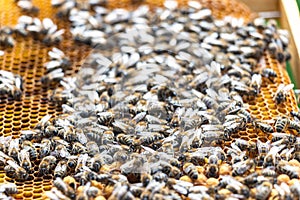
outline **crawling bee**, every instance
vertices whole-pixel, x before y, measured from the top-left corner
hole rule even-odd
[[[270,141],[268,141],[264,143],[262,142],[258,139],[257,143],[257,147],[259,156],[257,158],[257,164],[258,166],[262,166],[266,156],[269,151],[270,147]]]
[[[93,156],[100,152],[99,148],[96,142],[92,141],[91,141],[87,143],[86,146],[87,152],[89,156]]]
[[[5,194],[10,195],[17,194],[18,192],[17,186],[13,183],[2,183],[0,186],[0,190],[1,192],[5,192]]]
[[[261,121],[255,120],[252,122],[254,127],[258,129],[259,129],[265,133],[273,133],[274,131],[273,126],[269,124],[263,122]]]
[[[292,90],[294,86],[294,84],[289,84],[287,85],[281,84],[279,85],[274,97],[273,98],[276,103],[276,104],[280,104],[286,101],[286,98],[290,90]]]
[[[30,0],[18,0],[17,2],[17,6],[22,9],[22,11],[28,12],[30,13],[34,13],[34,14],[39,12],[39,8],[33,5],[32,1]]]
[[[63,194],[72,199],[74,199],[76,195],[74,190],[68,185],[59,177],[57,177],[53,182],[54,186],[63,193]]]
[[[292,179],[294,178],[298,179],[299,177],[298,170],[297,172],[296,167],[289,165],[286,161],[282,160],[281,160],[276,167],[278,171],[287,175]]]
[[[283,117],[278,117],[276,120],[274,125],[276,133],[277,132],[282,132],[286,129],[289,122],[289,120],[287,118]]]
[[[147,173],[143,173],[141,176],[141,182],[144,188],[145,187],[150,183],[151,179],[152,181],[152,176],[151,175]]]
[[[18,157],[18,159],[21,167],[23,167],[26,171],[30,171],[32,167],[31,160],[30,162],[29,152],[27,150],[23,149],[19,152]]]
[[[38,153],[35,147],[30,141],[26,140],[24,141],[23,141],[21,145],[22,149],[23,149],[29,152],[30,158],[30,159],[35,160],[37,159],[38,155]]]
[[[273,80],[276,76],[277,78],[277,74],[273,69],[269,68],[263,68],[260,73],[261,73],[262,76],[267,78],[271,80]]]
[[[56,157],[52,156],[47,156],[43,158],[39,165],[39,173],[45,175],[49,174],[51,170],[52,170],[56,163]]]
[[[250,86],[252,87],[255,95],[258,95],[259,94],[262,82],[262,76],[259,74],[253,74],[252,77]]]
[[[19,139],[13,139],[12,141],[11,139],[8,149],[8,156],[9,156],[15,159],[16,161],[18,158],[18,153],[20,148],[19,147]]]
[[[219,159],[216,155],[212,155],[210,156],[209,156],[207,165],[206,166],[206,176],[209,177],[217,178],[219,175],[219,169],[218,165],[220,164],[221,160],[219,160]]]
[[[47,85],[48,85],[53,82],[57,82],[61,81],[64,77],[64,73],[62,69],[61,68],[57,68],[59,69],[56,69],[48,73],[41,78],[41,80],[42,84]]]
[[[244,174],[249,170],[254,167],[255,167],[255,163],[252,159],[248,159],[244,161],[241,161],[233,165],[233,170],[232,175],[235,176],[239,176]]]
[[[61,177],[61,178],[65,176],[67,173],[67,165],[65,160],[60,160],[62,161],[59,161],[54,170],[54,176],[57,177]]]
[[[292,117],[297,118],[295,119],[300,120],[300,111],[296,112],[297,111],[291,111],[290,113]]]
[[[272,187],[271,183],[267,182],[263,182],[263,183],[257,186],[256,189],[256,193],[255,198],[259,200],[266,200],[269,196],[271,193]]]
[[[82,154],[86,153],[86,147],[84,146],[79,142],[74,142],[72,146],[72,148],[71,153],[76,155],[78,154]]]
[[[68,185],[75,190],[76,190],[76,186],[77,186],[76,180],[72,177],[71,176],[67,176],[65,177],[64,177],[63,181]]]
[[[50,155],[52,149],[52,145],[51,140],[50,140],[46,138],[44,138],[43,140],[42,138],[41,144],[39,150],[39,154],[40,158],[42,158],[46,156]]]
[[[52,115],[45,115],[35,127],[35,129],[39,129],[43,131],[47,126],[51,124],[49,120],[51,119]]]
[[[289,128],[297,131],[298,135],[300,132],[300,126],[299,122],[293,120],[289,120],[288,125]]]
[[[197,180],[198,179],[198,175],[199,175],[197,170],[194,164],[191,163],[187,163],[183,165],[183,172],[188,175],[188,176],[194,180]]]
[[[29,175],[26,170],[18,165],[15,161],[9,160],[8,159],[7,164],[8,164],[4,169],[6,173],[9,177],[16,178],[16,179],[21,181],[28,180],[26,179],[30,176]]]

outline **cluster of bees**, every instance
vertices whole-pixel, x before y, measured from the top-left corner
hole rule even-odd
[[[16,100],[20,100],[22,95],[23,85],[23,81],[21,76],[8,71],[2,70],[0,70],[0,94],[2,95],[6,94],[10,96]]]
[[[300,134],[300,111],[293,111],[269,121],[253,118],[244,100],[258,98],[263,83],[274,84],[278,74],[272,69],[265,67],[257,68],[257,64],[265,51],[269,51],[279,62],[284,62],[290,57],[287,51],[288,37],[286,31],[278,29],[273,21],[266,23],[260,19],[244,25],[243,21],[231,18],[220,20],[212,18],[211,10],[202,7],[199,2],[190,0],[185,7],[179,8],[176,1],[167,0],[162,8],[151,10],[145,4],[132,11],[122,9],[108,10],[102,6],[102,1],[77,2],[52,0],[52,5],[58,8],[59,16],[68,18],[71,23],[71,31],[74,40],[96,47],[75,77],[64,77],[64,72],[71,64],[65,53],[54,47],[48,54],[51,60],[44,65],[49,73],[42,78],[43,85],[53,81],[60,82],[64,89],[54,90],[51,100],[62,106],[64,114],[54,118],[46,114],[33,130],[22,130],[20,138],[2,137],[0,141],[0,161],[7,176],[18,181],[30,180],[33,172],[38,176],[53,176],[53,188],[45,193],[45,198],[56,199],[196,199],[245,199],[252,198],[264,200],[270,197],[281,199],[300,199],[300,138],[290,132]],[[25,34],[32,33],[50,35],[45,42],[61,40],[62,32],[47,18],[42,21],[26,16],[21,16],[16,29]],[[254,142],[239,138],[238,133],[250,127],[269,136],[272,140]],[[280,84],[273,98],[274,104],[284,105],[293,87],[293,84]],[[9,196],[18,193],[14,184],[0,186],[1,195]]]

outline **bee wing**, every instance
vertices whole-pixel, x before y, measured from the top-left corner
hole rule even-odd
[[[7,163],[8,164],[16,170],[21,167],[14,161],[10,160],[8,160]]]
[[[277,94],[281,91],[282,91],[285,86],[283,85],[285,84],[280,84],[277,89],[276,94]]]
[[[18,158],[20,163],[24,161],[25,160],[29,160],[30,161],[29,153],[28,150],[22,149],[18,154]]]
[[[42,125],[46,125],[44,124],[49,121],[52,116],[51,114],[47,114],[49,115],[45,115],[41,120],[40,122]]]
[[[283,87],[285,88],[281,89],[286,93],[287,93],[294,88],[294,84],[289,84]]]

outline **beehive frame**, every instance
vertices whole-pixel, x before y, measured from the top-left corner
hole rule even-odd
[[[20,134],[20,130],[32,129],[44,115],[49,114],[57,117],[62,111],[61,107],[56,105],[50,101],[50,94],[58,85],[43,86],[40,80],[46,71],[43,65],[47,60],[47,53],[53,46],[47,46],[29,37],[23,38],[18,38],[14,47],[5,49],[5,55],[0,57],[0,69],[6,70],[21,75],[24,79],[24,88],[23,95],[20,101],[14,100],[5,95],[0,96],[0,133],[4,136],[11,136],[16,139]],[[253,116],[260,119],[267,120],[274,116],[282,115],[288,115],[290,111],[297,110],[296,100],[292,92],[289,94],[287,102],[279,106],[274,103],[273,96],[279,83],[289,84],[290,81],[284,67],[266,52],[260,64],[268,66],[276,71],[278,75],[275,82],[267,85],[263,85],[259,96],[254,99],[246,101],[249,110]],[[15,197],[17,199],[43,199],[43,192],[50,190],[52,187],[52,176],[39,177],[35,172],[26,182],[16,182],[19,192]],[[77,73],[86,56],[89,54],[92,49],[86,45],[72,42],[70,33],[67,33],[64,40],[57,47],[63,50],[70,58],[73,64],[71,69],[67,71],[67,75],[73,75]],[[243,16],[247,21],[253,16],[249,10],[245,5],[229,0],[207,1],[203,0],[203,5],[213,9],[213,14],[217,17],[222,17],[233,13],[235,17]],[[16,24],[18,18],[22,13],[13,0],[0,0],[0,5],[5,5],[0,7],[0,22],[1,26],[10,26]],[[57,19],[55,15],[55,9],[51,7],[50,1],[34,1],[34,4],[41,9],[39,18],[51,17],[61,29],[69,26],[64,20]],[[249,129],[233,136],[235,138],[239,137],[244,139],[256,141],[257,137],[264,142],[268,139],[262,132],[253,129]],[[3,165],[0,168],[0,183],[14,181],[5,175]],[[129,0],[124,0],[117,3],[109,3],[108,7],[112,8],[119,7],[126,5],[131,5]],[[154,6],[161,6],[161,1],[148,1],[144,1]],[[180,5],[187,2],[182,0]]]

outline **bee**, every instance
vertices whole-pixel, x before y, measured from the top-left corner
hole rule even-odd
[[[287,85],[281,84],[279,85],[274,97],[273,98],[276,103],[276,104],[280,104],[286,101],[286,96],[288,95],[289,91],[293,89],[294,85],[295,84],[289,84]]]
[[[77,186],[76,179],[75,181],[74,177],[70,176],[67,176],[63,178],[63,181],[68,185],[74,190],[76,190]]]
[[[258,154],[259,154],[257,158],[257,164],[258,166],[262,166],[266,156],[270,149],[270,141],[268,141],[264,143],[262,142],[258,139],[257,144]]]
[[[156,141],[160,140],[164,138],[164,135],[160,133],[156,132],[144,132],[142,136],[139,138],[139,142],[140,141],[142,145],[149,145],[153,143],[155,141]]]
[[[8,149],[8,156],[9,156],[15,159],[16,161],[18,158],[18,153],[20,148],[19,147],[19,139],[12,139],[10,142]]]
[[[98,120],[99,124],[104,125],[111,125],[111,124],[114,120],[114,114],[112,112],[108,111],[104,112],[97,113]]]
[[[296,112],[297,111],[291,111],[290,113],[292,117],[297,118],[295,119],[300,120],[300,111]]]
[[[267,133],[273,133],[274,131],[273,126],[269,124],[262,122],[263,121],[254,120],[253,122],[253,126],[256,128],[261,130],[262,132]]]
[[[60,144],[56,145],[56,146],[53,153],[55,153],[53,154],[60,158],[65,158],[70,156],[70,154],[67,147],[66,146],[62,144]]]
[[[289,120],[288,125],[289,128],[292,129],[296,130],[299,135],[300,132],[300,123],[296,121],[293,120]]]
[[[141,176],[140,180],[143,186],[143,187],[147,187],[147,185],[151,182],[152,178],[152,176],[150,174],[146,173],[142,173]]]
[[[258,183],[258,174],[259,173],[256,172],[252,173],[247,176],[243,179],[243,183],[249,187],[252,187]]]
[[[254,167],[255,167],[255,162],[251,159],[246,159],[248,160],[238,162],[233,165],[233,169],[232,174],[234,176],[239,176],[244,174],[249,170]]]
[[[53,181],[53,185],[60,191],[65,195],[70,198],[73,199],[75,199],[76,195],[74,190],[68,185],[59,177],[58,177]]]
[[[271,183],[265,181],[261,184],[257,186],[256,187],[256,191],[255,198],[258,200],[264,200],[268,199],[268,198],[271,193],[272,187]]]
[[[277,147],[279,146],[272,146],[269,151],[264,158],[263,165],[264,167],[275,166],[276,166],[278,161],[277,162],[276,158],[279,157],[278,152],[279,152],[286,146],[284,145],[280,145],[282,146]]]
[[[259,74],[253,74],[252,77],[250,87],[252,87],[254,90],[254,94],[257,95],[259,94],[262,82],[262,76]]]
[[[12,137],[10,136],[6,137],[2,136],[0,138],[0,151],[5,152],[7,152],[8,149],[7,149],[9,145],[11,140],[12,140]]]
[[[266,177],[270,177],[273,178],[277,177],[277,171],[276,173],[275,168],[274,166],[270,166],[270,167],[263,168],[261,172],[261,176],[262,175]]]
[[[209,177],[218,178],[219,174],[219,169],[218,165],[221,164],[219,158],[215,155],[210,155],[208,159],[208,162],[206,166],[206,176]]]
[[[41,144],[39,150],[39,154],[41,159],[42,158],[46,156],[50,155],[50,154],[52,150],[52,144],[51,140],[50,140],[46,138],[44,138],[43,140],[42,138]]]
[[[296,142],[296,137],[294,135],[285,133],[281,133],[275,132],[276,133],[272,133],[272,140],[271,138],[272,143],[274,143],[280,140],[283,140],[288,141],[286,142],[292,144]]]
[[[276,167],[278,171],[287,175],[292,179],[294,178],[298,179],[299,177],[299,175],[295,167],[288,164],[287,161],[281,160]]]
[[[62,161],[59,161],[54,170],[54,177],[61,177],[61,178],[65,176],[67,173],[67,162],[64,160],[60,160]]]
[[[35,147],[30,141],[26,140],[24,141],[23,141],[21,145],[22,149],[28,151],[30,156],[30,159],[35,160],[37,159],[38,155],[38,153]]]
[[[183,172],[188,175],[191,179],[196,180],[197,180],[199,175],[197,170],[194,164],[190,163],[187,163],[183,165]]]
[[[43,131],[47,126],[51,124],[49,120],[51,119],[52,115],[45,115],[39,122],[35,127],[35,129],[39,129]]]
[[[290,186],[291,193],[292,193],[294,197],[299,199],[300,197],[300,183],[299,182],[295,182],[294,184]]]
[[[85,154],[86,152],[86,147],[84,146],[79,142],[74,142],[72,146],[72,147],[71,153],[73,154],[77,154],[75,155],[80,154]]]
[[[2,183],[0,186],[0,191],[3,192],[4,192],[8,195],[10,195],[17,194],[18,192],[17,186],[13,183]]]
[[[62,69],[61,68],[57,68],[59,69],[56,69],[48,73],[41,78],[41,80],[42,84],[47,85],[48,85],[53,82],[57,82],[61,81],[64,77],[64,73]]]
[[[290,121],[286,118],[282,117],[278,117],[276,120],[274,125],[276,133],[277,132],[281,132],[285,130],[289,122]]]
[[[91,141],[87,143],[86,142],[86,146],[87,152],[89,156],[93,156],[100,152],[99,148],[96,142],[92,141]]]
[[[39,8],[38,8],[35,6],[33,4],[31,0],[18,0],[17,2],[17,6],[23,10],[21,11],[25,11],[30,13],[34,13],[34,14],[39,12]]]
[[[107,164],[104,156],[103,155],[98,153],[99,154],[95,154],[89,161],[88,165],[90,169],[96,172],[100,172],[99,171],[103,165]]]
[[[270,78],[268,79],[273,80],[276,76],[277,78],[277,74],[273,69],[269,68],[263,68],[260,73],[263,77]]]
[[[56,157],[52,156],[47,156],[43,158],[39,165],[39,173],[43,175],[45,175],[49,174],[51,170],[52,170],[55,165],[57,160]]]
[[[7,176],[14,178],[18,179],[16,180],[24,181],[28,179],[29,175],[27,171],[23,168],[19,166],[16,162],[12,160],[9,160],[6,162],[8,165],[4,167],[5,173],[6,171]]]
[[[68,159],[66,165],[67,163],[68,170],[73,171],[74,171],[77,165],[78,161],[78,156],[70,156],[66,158]]]
[[[32,166],[29,155],[28,151],[24,149],[23,149],[19,152],[18,157],[18,159],[21,167],[25,169],[26,171],[30,171],[32,167]]]

